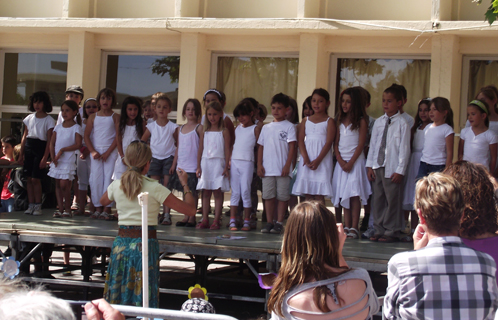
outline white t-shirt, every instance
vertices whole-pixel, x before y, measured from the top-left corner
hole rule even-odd
[[[277,122],[272,122],[264,126],[263,127],[257,143],[264,147],[263,156],[263,166],[265,170],[265,176],[281,176],[282,170],[286,162],[289,155],[289,142],[296,142],[296,133],[295,126],[287,120]],[[291,167],[290,170],[289,175],[291,175],[292,169]]]
[[[55,127],[55,120],[49,115],[43,118],[36,118],[35,113],[32,113],[26,117],[23,121],[28,130],[27,138],[31,138],[38,139],[43,141],[47,141],[47,131]]]
[[[138,202],[138,199],[129,200],[126,196],[121,188],[121,180],[119,179],[112,182],[107,189],[109,200],[116,201],[116,206],[119,217],[118,225],[133,226],[141,226],[142,209]],[[143,185],[142,186],[141,192],[148,192],[148,225],[153,226],[157,225],[157,213],[159,212],[161,204],[166,200],[170,193],[171,192],[156,180],[142,176]]]
[[[414,123],[415,122],[413,117],[408,114],[408,113],[405,112],[401,114],[401,116],[408,124],[410,130],[413,127]]]
[[[441,125],[437,126],[433,123],[426,126],[424,130],[425,138],[421,161],[431,165],[445,165],[447,156],[446,145],[446,139],[449,135],[454,134],[453,128],[445,123]]]
[[[481,164],[489,168],[490,156],[489,145],[498,143],[498,136],[493,132],[489,129],[482,133],[476,136],[473,131],[471,127],[462,129],[460,135],[460,139],[465,141],[464,146],[463,156],[463,160]]]
[[[157,121],[153,121],[155,122],[145,125],[151,134],[150,145],[153,157],[159,160],[162,160],[174,155],[176,150],[173,135],[177,127],[177,125],[170,121],[164,126],[157,125]]]

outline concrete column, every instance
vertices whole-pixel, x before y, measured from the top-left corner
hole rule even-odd
[[[300,39],[299,68],[297,95],[296,99],[297,99],[299,110],[299,114],[301,114],[302,102],[311,94],[314,89],[319,87],[326,88],[328,87],[328,81],[330,58],[325,48],[325,38],[323,35],[315,34],[301,34]],[[329,113],[333,113],[333,110],[329,110]]]
[[[200,4],[199,0],[175,0],[175,17],[200,17]]]
[[[460,40],[458,36],[454,35],[443,35],[435,34],[432,38],[431,70],[430,85],[430,97],[434,97],[441,96],[447,98],[450,102],[452,108],[453,114],[454,129],[456,133],[460,133],[460,120],[461,116],[460,105],[461,76],[462,70],[462,55],[460,52]],[[454,158],[456,161],[458,148],[458,143],[459,139],[455,136]]]
[[[206,49],[206,36],[198,33],[182,33],[181,36],[180,63],[179,83],[178,104],[178,110],[177,123],[185,123],[181,115],[181,110],[185,101],[190,98],[196,98],[201,100],[204,92],[209,88],[210,63],[211,52]]]
[[[99,74],[101,62],[100,50],[96,49],[94,43],[94,34],[92,33],[82,31],[69,34],[68,57],[67,80],[67,86],[74,85],[81,85],[85,92],[85,99],[89,97],[95,97],[99,89]]]

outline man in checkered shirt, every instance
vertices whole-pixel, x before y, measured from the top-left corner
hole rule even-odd
[[[464,245],[458,235],[459,228],[464,206],[463,198],[458,181],[449,176],[439,173],[433,173],[417,182],[415,204],[421,222],[414,233],[414,251],[402,252],[392,257],[388,264],[388,286],[384,302],[383,313],[387,319],[494,319],[498,304],[498,290],[495,276],[496,264],[490,255],[476,251]]]

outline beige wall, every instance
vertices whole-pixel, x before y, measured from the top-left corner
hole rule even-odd
[[[0,0],[0,17],[23,17],[27,18],[40,17],[61,17],[63,9],[63,0],[45,0],[41,1],[35,0]]]
[[[175,0],[105,0],[97,2],[97,18],[145,18],[168,17],[174,17],[175,13]]]
[[[245,1],[231,0],[207,0],[207,4],[206,17],[227,18],[293,18],[297,16],[297,0],[249,0]]]
[[[351,20],[430,20],[431,16],[432,0],[373,0],[350,0],[344,1],[330,0],[326,0],[326,6],[327,18]]]

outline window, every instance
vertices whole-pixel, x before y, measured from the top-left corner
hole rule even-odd
[[[4,61],[3,95],[2,102],[3,105],[20,105],[27,106],[30,96],[37,91],[45,91],[50,95],[53,106],[59,106],[64,101],[66,86],[67,64],[67,54],[22,53],[15,53],[5,52]]]
[[[272,97],[277,93],[282,92],[294,98],[297,94],[298,66],[299,59],[294,57],[249,57],[217,56],[216,62],[218,66],[213,70],[217,70],[215,85],[213,86],[224,92],[227,98],[225,109],[226,113],[232,113],[237,104],[244,98],[249,97],[253,97],[268,108]]]
[[[494,56],[494,57],[487,56],[479,57],[473,56],[475,57],[464,57],[463,62],[462,79],[462,83],[460,113],[460,126],[463,128],[467,119],[467,103],[474,99],[482,87],[489,85],[493,85],[498,86],[498,57]]]
[[[336,101],[338,101],[341,92],[348,87],[357,86],[362,86],[371,93],[371,105],[368,110],[369,115],[376,118],[383,114],[382,101],[382,95],[383,91],[394,83],[400,84],[404,85],[408,92],[407,103],[404,107],[404,111],[415,117],[417,111],[417,105],[420,100],[429,96],[430,74],[430,60],[417,58],[418,59],[378,59],[370,58],[366,59],[350,58],[339,58],[337,60]]]
[[[125,97],[130,95],[139,97],[144,100],[149,99],[157,92],[162,92],[166,93],[173,103],[172,110],[176,112],[178,103],[178,84],[180,57],[176,56],[133,55],[118,54],[107,54],[105,60],[106,64],[105,68],[106,72],[104,82],[106,87],[116,90],[118,105]]]

